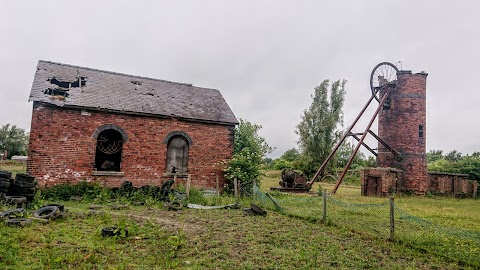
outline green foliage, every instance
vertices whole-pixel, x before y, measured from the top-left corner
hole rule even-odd
[[[461,160],[462,158],[462,153],[457,151],[458,150],[453,150],[445,155],[444,158],[448,161],[453,162],[457,162]]]
[[[262,161],[264,167],[267,168],[271,169],[272,168],[273,160],[272,158],[267,157],[263,159],[263,163]]]
[[[248,216],[240,209],[199,210],[185,208],[181,211],[171,212],[157,205],[135,206],[122,210],[104,210],[102,214],[89,215],[88,203],[63,202],[68,210],[65,217],[52,220],[47,224],[33,220],[31,224],[23,228],[9,227],[0,222],[0,246],[2,250],[0,264],[0,269],[294,269],[366,269],[478,269],[478,257],[479,245],[466,245],[460,228],[474,230],[473,235],[478,235],[480,212],[471,210],[477,205],[477,201],[470,199],[461,200],[446,197],[434,198],[403,196],[395,197],[395,205],[413,215],[405,215],[396,208],[395,238],[399,241],[384,241],[389,232],[388,199],[362,196],[358,188],[341,187],[336,194],[327,196],[327,226],[321,222],[323,210],[323,197],[301,196],[274,192],[270,193],[283,208],[279,213],[267,196],[261,206],[268,211],[267,217]],[[130,237],[100,237],[100,228],[113,225],[123,228],[128,227]],[[224,204],[235,202],[233,196],[206,197],[207,203]],[[440,226],[432,226],[432,223],[448,226],[457,237],[452,241],[441,239],[435,235],[447,236]],[[279,171],[266,172],[272,182],[278,182]],[[248,207],[253,198],[245,198],[241,203],[243,207]],[[418,223],[419,219],[414,217],[421,217],[430,222]],[[331,190],[332,185],[321,183],[327,190]],[[372,258],[364,254],[376,254]],[[312,190],[317,191],[318,182]],[[444,211],[452,208],[456,211]]]
[[[159,196],[159,191],[158,187],[145,188],[141,189],[113,189],[101,186],[96,183],[91,183],[84,181],[73,184],[61,184],[49,187],[41,188],[40,191],[40,199],[52,201],[68,201],[72,197],[83,197],[82,201],[87,202],[103,203],[115,201],[125,203],[142,201],[155,204],[154,203],[158,202]]]
[[[364,160],[364,167],[377,167],[377,162],[376,157],[372,156],[370,156]]]
[[[138,218],[133,219],[125,216],[112,214],[94,215],[82,215],[77,207],[86,207],[82,205],[66,205],[70,211],[64,218],[58,218],[46,225],[40,222],[33,221],[30,225],[22,228],[7,226],[0,222],[0,247],[2,247],[2,254],[0,262],[0,269],[178,269],[181,263],[177,258],[185,245],[186,239],[183,232],[170,230],[163,224],[156,223]],[[114,224],[121,228],[128,227],[129,237],[100,237],[100,231],[102,227],[112,226]],[[134,213],[140,217],[143,213]]]
[[[227,184],[227,191],[233,190],[233,179],[238,178],[242,187],[252,187],[253,181],[257,181],[259,184],[261,172],[261,166],[264,156],[274,150],[268,145],[263,137],[259,136],[257,132],[261,129],[261,126],[256,124],[251,123],[243,119],[240,119],[240,124],[235,128],[234,147],[232,159],[228,163],[225,169],[225,176],[228,181]]]
[[[433,149],[433,150],[428,151],[426,155],[427,155],[427,162],[429,163],[434,162],[436,161],[444,158],[443,154],[443,150],[437,150]]]
[[[434,162],[428,163],[428,170],[430,171],[443,172],[464,174],[468,174],[470,179],[475,180],[480,180],[480,157],[476,156],[465,156],[455,162],[450,161],[446,159],[440,159]]]
[[[103,188],[97,184],[89,183],[85,181],[82,181],[75,184],[61,184],[50,187],[42,188],[41,191],[41,198],[48,200],[59,200],[66,201],[75,196],[81,197],[91,200],[99,196],[102,192]]]
[[[346,80],[339,80],[334,82],[329,89],[330,84],[328,80],[324,80],[319,86],[315,87],[312,97],[313,100],[308,110],[305,110],[300,123],[298,124],[295,132],[299,135],[299,145],[302,152],[302,157],[299,162],[302,167],[301,169],[310,176],[315,172],[331,151],[335,142],[338,138],[340,134],[339,128],[343,125],[343,108],[345,93],[345,88]],[[326,169],[326,172],[334,170],[335,162],[331,162]]]
[[[337,152],[337,167],[342,168],[344,168],[353,152],[355,148],[355,146],[349,142],[348,141],[344,141],[340,147]],[[365,167],[366,159],[365,155],[361,152],[359,150],[355,156],[350,166],[351,170],[359,167]]]
[[[275,159],[272,163],[272,168],[275,170],[281,170],[287,168],[292,168],[293,166],[293,162],[286,160],[282,158],[277,158],[279,159]]]
[[[191,203],[203,205],[207,205],[208,203],[208,201],[201,190],[195,188],[191,188],[189,192],[189,195],[188,202]]]
[[[280,157],[276,159],[271,162],[271,166],[270,166],[266,168],[277,170],[281,170],[287,168],[300,169],[298,166],[301,155],[298,149],[294,148],[293,148],[284,152]]]
[[[443,150],[432,150],[427,153],[428,167],[428,171],[444,172],[451,173],[468,174],[470,179],[480,181],[480,152],[475,152],[471,155],[467,155],[463,156],[461,153],[456,150],[452,151],[443,156]]]
[[[10,124],[6,124],[0,127],[0,150],[7,150],[9,160],[13,155],[27,155],[28,144],[29,140],[29,135],[24,129],[20,128],[15,125],[11,126]]]
[[[300,153],[298,149],[294,148],[293,148],[284,152],[280,158],[281,159],[291,162],[293,162],[299,159],[300,157]]]

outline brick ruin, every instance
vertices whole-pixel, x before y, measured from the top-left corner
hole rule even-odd
[[[231,158],[233,149],[233,133],[238,121],[218,90],[198,87],[187,84],[44,61],[39,61],[30,96],[33,106],[28,158],[26,171],[37,178],[39,185],[46,186],[83,181],[96,182],[109,187],[118,187],[125,181],[130,181],[137,187],[148,185],[160,185],[167,179],[176,177],[179,183],[186,184],[186,179],[191,178],[191,186],[208,189],[223,188],[225,180],[221,164]]]
[[[127,180],[132,182],[135,186],[152,185],[159,185],[167,178],[171,176],[167,167],[167,140],[172,131],[181,131],[189,136],[191,140],[188,156],[188,173],[192,178],[192,185],[209,189],[215,188],[217,174],[222,187],[224,182],[223,173],[219,167],[215,167],[214,164],[230,158],[233,150],[231,141],[232,137],[233,127],[229,126],[191,122],[151,117],[126,115],[97,111],[79,110],[60,108],[38,103],[34,103],[29,149],[29,156],[27,169],[29,174],[36,176],[40,185],[47,186],[84,181],[94,181],[106,186],[117,187]],[[95,158],[97,150],[97,142],[96,131],[107,125],[120,127],[128,135],[122,148],[121,167],[119,171],[96,171],[95,166]],[[185,175],[179,174],[179,180],[185,185]]]
[[[377,163],[380,168],[367,168],[361,173],[362,189],[362,194],[367,196],[372,195],[386,195],[396,192],[411,192],[422,196],[428,192],[437,194],[452,195],[460,197],[476,196],[478,182],[468,180],[468,175],[431,172],[427,172],[426,145],[426,80],[428,74],[424,72],[412,74],[412,71],[397,71],[397,80],[393,82],[393,89],[378,115],[378,135],[397,155],[388,150],[380,141],[378,147]]]

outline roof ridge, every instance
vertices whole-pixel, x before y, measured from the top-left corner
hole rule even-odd
[[[56,62],[43,60],[39,60],[39,64],[41,62],[51,64],[55,64],[74,68],[78,68],[99,72],[107,73],[111,74],[124,76],[134,78],[151,80],[169,83],[183,85],[187,86],[194,87],[192,83],[186,83],[176,82],[165,80],[148,77],[135,75],[128,74],[124,73],[109,71],[105,70],[79,66],[75,65],[67,64]],[[202,87],[198,87],[194,86],[197,88],[204,88]],[[210,88],[205,88],[208,89]]]

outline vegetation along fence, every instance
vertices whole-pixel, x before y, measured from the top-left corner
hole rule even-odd
[[[301,218],[313,222],[322,222],[328,225],[341,227],[369,238],[378,238],[391,240],[430,253],[438,255],[465,265],[480,267],[480,232],[459,229],[436,224],[410,214],[395,206],[393,199],[385,199],[385,203],[371,204],[357,204],[335,199],[323,192],[323,196],[295,196],[287,194],[275,193],[270,194],[262,192],[258,187],[254,186],[253,190],[254,198],[264,207],[292,217]]]

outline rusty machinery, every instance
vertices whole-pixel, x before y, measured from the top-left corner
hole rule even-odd
[[[375,150],[367,145],[364,141],[367,135],[371,135],[383,146],[389,151],[399,160],[402,157],[396,152],[384,141],[376,134],[371,129],[372,126],[381,109],[389,106],[388,98],[391,92],[395,90],[397,77],[398,68],[394,65],[388,62],[383,62],[376,65],[372,71],[370,77],[370,83],[371,95],[367,102],[350,126],[342,136],[326,159],[324,161],[311,180],[307,184],[311,186],[316,179],[322,174],[327,164],[338,150],[347,137],[351,136],[358,142],[342,172],[336,182],[333,192],[335,194],[337,190],[361,146],[363,146],[375,156],[379,155]],[[378,102],[378,106],[363,133],[353,133],[352,130],[363,115],[374,99]]]
[[[326,166],[338,150],[347,137],[352,137],[358,142],[342,172],[336,182],[333,193],[336,192],[361,146],[363,146],[375,156],[379,155],[374,149],[370,147],[364,142],[367,135],[371,135],[384,147],[394,155],[398,160],[402,157],[396,152],[384,141],[376,134],[371,129],[373,124],[381,109],[389,106],[389,96],[391,92],[395,90],[397,77],[398,68],[394,65],[388,62],[382,62],[375,66],[370,75],[370,83],[371,95],[363,108],[353,122],[342,136],[310,181],[302,182],[305,178],[297,177],[293,177],[294,181],[289,175],[288,181],[284,180],[282,171],[282,181],[280,182],[281,188],[272,188],[284,191],[309,190],[313,184],[323,173]],[[353,133],[352,130],[363,115],[374,99],[378,102],[378,106],[363,133]],[[295,184],[297,180],[301,185]]]
[[[282,181],[279,182],[280,187],[272,187],[271,190],[287,191],[298,192],[305,192],[310,190],[311,186],[311,185],[308,184],[309,180],[307,175],[306,174],[297,172],[291,169],[283,169],[281,172],[281,177]]]

